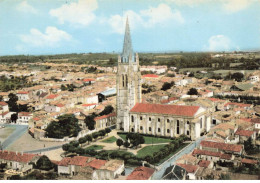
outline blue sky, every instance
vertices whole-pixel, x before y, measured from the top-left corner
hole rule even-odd
[[[19,0],[18,0],[0,0],[0,55],[7,55],[28,54],[32,55],[47,54],[76,53],[99,52],[122,52],[123,38],[126,17],[129,17],[132,39],[134,50],[138,52],[191,51],[219,51],[250,50],[259,50],[260,46],[260,0]]]

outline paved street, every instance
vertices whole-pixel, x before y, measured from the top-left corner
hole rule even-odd
[[[25,153],[39,153],[53,150],[58,149],[62,147],[62,145],[57,145],[59,146],[54,146],[46,148],[39,149],[30,151],[25,151]]]
[[[175,164],[176,160],[178,159],[185,154],[187,154],[193,151],[195,147],[198,147],[200,143],[205,137],[200,137],[202,138],[198,139],[191,144],[192,145],[187,146],[180,152],[173,156],[172,159],[171,159],[167,162],[166,162],[159,167],[161,167],[159,171],[155,172],[156,173],[152,176],[152,180],[160,180],[162,176],[166,169],[167,168],[172,165]]]
[[[2,148],[5,149],[14,142],[18,139],[26,132],[27,132],[27,130],[28,126],[26,125],[19,125],[7,124],[3,124],[3,126],[14,126],[16,128],[13,132],[13,133],[9,135],[7,139],[3,142],[2,143]]]

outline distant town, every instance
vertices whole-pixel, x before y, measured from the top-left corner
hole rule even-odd
[[[0,56],[0,149],[0,179],[19,180],[41,179],[78,180],[221,180],[258,180],[260,173],[260,64],[260,52],[240,52],[172,53],[144,53],[136,54],[133,49],[128,21],[126,24],[123,51],[119,55],[112,53],[91,53],[81,54],[26,56]]]

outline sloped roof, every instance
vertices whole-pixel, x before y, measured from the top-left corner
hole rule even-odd
[[[179,116],[186,116],[190,117],[194,116],[200,107],[198,106],[193,106],[175,105],[169,105],[155,104],[141,103],[137,103],[130,111],[130,112],[145,113],[152,113],[163,114],[167,114]]]
[[[9,105],[5,102],[1,101],[0,104],[0,106],[4,106]]]
[[[151,168],[140,166],[142,167],[139,167],[135,168],[133,172],[131,172],[131,174],[127,176],[126,180],[148,180],[153,174],[155,170]]]
[[[235,86],[239,89],[244,91],[248,90],[254,86],[253,84],[249,83],[244,83],[242,84],[236,84]]]
[[[33,154],[29,154],[25,153],[23,154],[14,152],[2,151],[0,149],[0,159],[12,161],[27,163],[31,161],[34,157],[38,157],[40,155]]]
[[[249,137],[253,135],[254,133],[254,131],[244,130],[237,130],[235,134],[236,135]]]
[[[241,160],[242,163],[249,164],[258,164],[258,161],[257,160],[247,159],[245,158]]]
[[[111,114],[101,116],[94,118],[95,121],[98,120],[104,119],[109,117],[113,117],[117,115],[116,114],[115,112],[113,113],[109,113]]]
[[[183,168],[189,173],[195,173],[199,167],[198,165],[185,164],[177,163],[177,165]]]
[[[201,141],[200,145],[204,147],[216,148],[222,150],[237,152],[240,152],[242,149],[243,148],[242,145],[229,144],[225,143],[214,142],[208,141]]]

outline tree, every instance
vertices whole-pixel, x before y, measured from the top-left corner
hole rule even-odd
[[[126,149],[130,146],[130,143],[126,140],[123,145]]]
[[[85,153],[85,150],[83,148],[79,147],[77,147],[75,151],[76,151],[77,154],[81,155]]]
[[[78,119],[72,114],[66,114],[61,116],[60,116],[56,119],[58,119],[58,123],[57,121],[53,121],[49,124],[45,130],[46,132],[47,137],[54,138],[63,138],[66,136],[72,137],[76,137],[81,129],[80,128],[78,123]]]
[[[117,139],[116,143],[120,150],[120,146],[122,146],[124,142],[123,141],[122,139]]]
[[[94,116],[92,115],[88,116],[86,116],[84,121],[89,130],[94,130],[95,129],[96,121],[94,120]]]
[[[146,155],[144,159],[146,160],[144,161],[148,161],[146,162],[151,163],[152,160],[152,156],[150,155]]]
[[[102,138],[105,136],[106,132],[105,130],[100,130],[99,133]]]
[[[165,82],[162,87],[162,88],[160,89],[165,91],[171,88],[174,84],[174,82],[168,83],[170,82]]]
[[[106,128],[105,130],[106,134],[107,134],[111,132],[111,129],[110,128]]]
[[[0,95],[0,101],[3,101],[3,97],[4,96]]]
[[[62,84],[61,87],[62,92],[63,91],[67,90],[67,87],[66,86]]]
[[[219,180],[230,180],[230,178],[229,174],[227,174],[221,173],[220,178],[219,176]]]
[[[54,165],[49,159],[46,155],[44,155],[40,157],[36,163],[36,167],[39,169],[44,170],[49,170],[55,167],[54,166]]]
[[[88,141],[88,145],[92,140],[92,136],[91,135],[87,135],[86,138],[86,140]]]
[[[233,73],[231,76],[231,79],[235,79],[237,82],[241,82],[244,77],[244,74],[239,72],[235,72],[237,73]]]
[[[83,144],[87,141],[85,137],[81,137],[80,139],[79,137],[79,145],[80,143],[82,148],[82,144]]]
[[[17,104],[18,98],[15,94],[11,93],[8,95],[9,99],[8,102],[7,102],[9,106],[9,110],[14,112],[18,112],[18,105]]]
[[[63,144],[62,147],[63,151],[68,151],[68,150],[70,146],[69,144]]]
[[[101,116],[106,115],[111,113],[115,110],[114,109],[111,105],[109,105],[105,107],[103,111],[98,114]]]
[[[198,92],[196,88],[190,88],[190,89],[187,94],[190,95],[198,95]]]
[[[11,121],[16,123],[16,122],[18,118],[18,117],[17,113],[15,113],[11,115]]]
[[[99,133],[98,132],[94,132],[92,135],[92,136],[95,140],[99,137]]]

